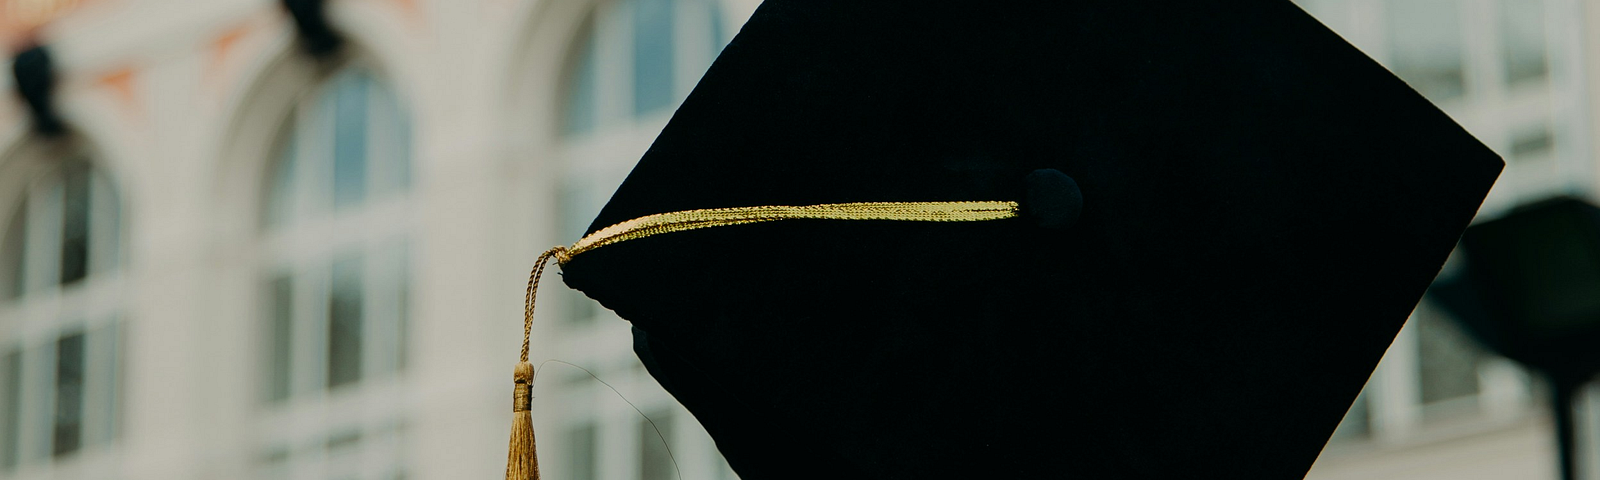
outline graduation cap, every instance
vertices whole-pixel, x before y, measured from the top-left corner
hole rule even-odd
[[[1287,1],[864,2],[853,0],[766,0],[732,40],[579,242],[541,256],[559,261],[565,281],[633,323],[636,353],[651,374],[705,426],[732,467],[744,478],[1161,478],[1284,478],[1303,476],[1469,222],[1502,166],[1500,159],[1394,76]],[[531,372],[520,365],[515,443],[532,444],[526,388]],[[513,449],[508,478],[531,478],[532,448]]]

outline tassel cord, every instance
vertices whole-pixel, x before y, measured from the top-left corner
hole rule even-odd
[[[534,267],[530,273],[525,296],[525,306],[524,333],[521,347],[520,362],[529,362],[529,353],[531,333],[535,309],[535,304],[538,287],[543,273],[550,259],[555,259],[558,263],[565,263],[569,259],[566,246],[556,246],[542,253],[538,258]]]
[[[513,415],[506,472],[506,480],[540,480],[535,435],[531,414],[532,386],[537,370],[528,362],[530,339],[538,285],[544,271],[551,258],[563,263],[568,257],[565,247],[557,246],[541,254],[537,260],[536,265],[530,274],[525,300],[524,332],[520,358],[514,370]]]

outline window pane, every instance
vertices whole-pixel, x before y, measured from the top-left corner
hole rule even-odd
[[[673,80],[674,53],[673,0],[635,0],[633,14],[634,53],[633,72],[633,89],[634,113],[641,114],[652,112],[673,105],[675,89]]]
[[[63,169],[62,176],[64,196],[63,201],[63,225],[62,230],[60,283],[64,285],[79,281],[87,275],[89,241],[90,183],[90,172],[87,165],[73,164]]]
[[[1422,402],[1426,404],[1475,395],[1478,391],[1478,369],[1481,355],[1474,344],[1447,319],[1425,305],[1420,305],[1414,317],[1418,333],[1419,345],[1418,351],[1420,372]]]
[[[566,81],[565,88],[566,93],[563,99],[563,132],[567,134],[580,134],[593,131],[596,125],[598,95],[597,87],[596,57],[593,18],[586,20],[578,36],[580,42],[575,52]]]
[[[374,146],[374,152],[383,152],[383,155],[373,154],[374,191],[372,195],[385,195],[403,192],[409,188],[411,180],[410,120],[396,93],[385,85],[369,79],[372,103],[372,124],[377,131],[372,138],[372,142],[385,142],[381,147]]]
[[[297,149],[298,143],[295,136],[289,134],[285,139],[277,160],[271,166],[270,182],[265,214],[265,222],[268,227],[281,227],[288,224],[294,213],[294,178],[299,157]],[[293,131],[293,126],[285,128],[286,131]]]
[[[711,47],[712,58],[714,59],[722,50],[726,45],[730,39],[726,36],[723,17],[719,0],[706,0],[706,5],[709,15]]]
[[[640,469],[644,480],[671,480],[677,478],[675,465],[664,441],[670,441],[672,434],[671,425],[673,416],[668,412],[663,411],[650,416],[654,421],[654,427],[649,420],[642,418],[638,421],[641,457]]]
[[[1465,91],[1464,79],[1463,38],[1461,27],[1461,6],[1456,0],[1403,0],[1389,2],[1389,32],[1392,48],[1391,69],[1419,92],[1436,102],[1460,97]]]
[[[0,388],[0,415],[0,470],[11,470],[18,464],[20,424],[22,375],[22,357],[19,350],[13,349],[0,358]]]
[[[1502,14],[1504,34],[1504,66],[1507,83],[1516,83],[1527,80],[1537,80],[1545,77],[1548,69],[1547,58],[1543,0],[1504,0],[1502,4]]]
[[[332,88],[331,96],[334,102],[334,204],[336,208],[360,204],[366,197],[368,138],[368,108],[370,77],[364,74],[354,73],[342,77],[336,81]]]
[[[26,239],[25,227],[27,222],[27,202],[23,201],[14,214],[10,218],[3,240],[0,244],[0,276],[5,285],[0,285],[0,298],[10,299],[20,297],[24,290],[26,275],[24,269],[24,247]]]
[[[571,454],[568,460],[568,472],[572,480],[592,480],[596,479],[597,429],[594,424],[585,424],[579,427],[569,431],[565,440]]]
[[[267,346],[268,363],[267,399],[273,401],[283,400],[289,397],[291,387],[293,303],[292,282],[288,276],[281,276],[272,280],[270,288],[270,312],[268,334],[269,342]]]
[[[347,256],[334,262],[332,269],[332,286],[330,294],[328,314],[328,353],[327,386],[334,387],[358,382],[361,376],[363,295],[362,262],[360,256]]]
[[[61,337],[56,344],[55,404],[52,434],[52,455],[58,457],[79,451],[82,441],[84,373],[85,375],[84,335],[79,333]]]

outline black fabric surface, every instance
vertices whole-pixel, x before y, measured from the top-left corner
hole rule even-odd
[[[1023,201],[1019,205],[1022,214],[1036,225],[1046,228],[1059,229],[1071,226],[1081,214],[1083,201],[1081,189],[1071,177],[1056,169],[1040,169],[1029,173],[1025,178],[1026,189]]]
[[[967,223],[789,221],[682,232],[612,245],[578,256],[563,267],[565,281],[635,324],[645,366],[705,425],[742,478],[1295,478],[1304,474],[1463,230],[1502,166],[1498,158],[1407,86],[1286,1],[869,2],[857,0],[767,0],[717,60],[590,229],[633,218],[684,209],[872,201],[1025,200],[1028,173],[1044,168],[1065,172],[1081,188],[1082,214],[1067,228],[1050,229],[1025,220]]]

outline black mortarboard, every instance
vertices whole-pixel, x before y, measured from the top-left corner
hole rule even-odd
[[[1283,478],[1303,476],[1473,215],[1502,166],[1500,159],[1407,86],[1286,0],[1013,2],[766,0],[727,47],[591,227],[591,231],[641,217],[696,209],[876,202],[1018,201],[1022,218],[966,222],[791,220],[697,229],[614,243],[562,259],[565,281],[634,323],[637,353],[652,375],[703,423],[735,470],[746,478],[1072,478]]]

